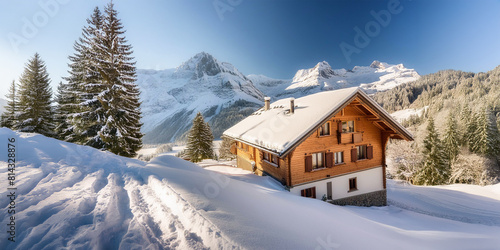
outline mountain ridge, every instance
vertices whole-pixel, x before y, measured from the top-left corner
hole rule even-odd
[[[214,135],[217,139],[224,130],[262,106],[264,96],[270,96],[274,100],[289,97],[300,97],[318,92],[350,87],[359,86],[369,93],[386,90],[404,83],[410,82],[420,77],[414,69],[407,69],[401,64],[394,65],[378,61],[372,62],[370,66],[356,66],[351,69],[333,69],[327,61],[318,62],[313,68],[298,70],[292,79],[276,79],[261,75],[245,75],[230,63],[219,61],[209,53],[200,52],[173,69],[157,70],[137,69],[138,85],[141,90],[141,95],[143,114],[143,132],[146,134],[144,138],[145,143],[159,143],[175,141],[183,138],[191,125],[191,121],[197,112],[201,112],[214,130]],[[228,117],[221,117],[221,113]]]
[[[141,94],[144,127],[142,131],[146,133],[144,139],[145,143],[161,143],[174,141],[184,136],[197,112],[203,113],[207,121],[213,120],[223,109],[234,106],[239,100],[245,103],[243,109],[254,106],[259,106],[263,102],[264,94],[252,84],[250,80],[229,63],[220,62],[208,53],[202,52],[197,54],[176,68],[157,71],[153,70],[137,70],[137,81]]]

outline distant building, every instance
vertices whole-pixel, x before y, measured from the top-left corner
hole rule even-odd
[[[332,203],[343,205],[379,206],[386,205],[386,180],[385,173],[386,165],[385,150],[389,138],[411,141],[413,136],[362,90],[358,88],[349,88],[322,92],[296,99],[288,98],[279,100],[271,104],[269,98],[266,98],[265,106],[224,132],[223,136],[233,139],[232,153],[237,154],[237,167],[252,171],[258,175],[269,175],[281,182],[294,194],[319,199],[325,198]]]

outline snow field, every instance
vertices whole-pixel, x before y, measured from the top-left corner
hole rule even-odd
[[[15,137],[17,153],[16,183],[18,188],[16,219],[17,243],[6,242],[6,237],[0,237],[0,244],[7,249],[231,249],[239,248],[252,249],[497,249],[500,244],[500,197],[500,184],[484,187],[461,185],[418,187],[388,180],[388,194],[390,205],[386,207],[339,207],[318,200],[303,198],[290,193],[269,177],[260,177],[243,170],[208,162],[205,169],[197,165],[169,155],[161,155],[147,163],[36,135],[17,133],[1,128],[0,139]],[[7,182],[0,182],[1,225],[7,225]],[[6,175],[6,163],[0,165],[0,177]],[[6,145],[0,145],[0,151],[5,152]]]

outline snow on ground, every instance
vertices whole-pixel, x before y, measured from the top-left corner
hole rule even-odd
[[[496,226],[500,226],[500,195],[493,195],[494,198],[475,195],[470,192],[456,191],[457,190],[478,190],[479,186],[453,185],[450,189],[445,186],[434,186],[428,187],[408,185],[402,182],[390,182],[388,189],[388,204],[408,210],[437,217],[465,222]],[[493,190],[500,191],[500,183],[489,187]]]
[[[389,206],[369,208],[331,205],[321,201],[292,195],[270,177],[259,177],[239,169],[219,164],[202,167],[169,155],[161,155],[147,163],[37,135],[17,133],[1,127],[0,140],[7,142],[7,138],[16,137],[17,166],[16,171],[16,243],[7,242],[6,226],[2,226],[0,242],[3,249],[52,249],[57,248],[76,249],[239,249],[434,249],[497,249],[500,244],[500,200],[486,197],[497,193],[500,184],[488,187],[486,195],[478,196],[479,188],[474,186],[415,187],[388,180]],[[8,224],[7,182],[0,182],[1,225]],[[0,176],[7,176],[6,163],[1,163]],[[6,152],[6,142],[0,146],[0,151]]]
[[[422,115],[423,111],[427,109],[429,107],[427,106],[423,107],[425,108],[417,109],[406,109],[397,111],[391,114],[391,116],[397,120],[399,122],[401,122],[409,118],[411,117],[409,116],[415,115],[419,116]]]

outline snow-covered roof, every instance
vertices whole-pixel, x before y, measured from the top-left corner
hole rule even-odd
[[[280,155],[287,154],[290,149],[298,145],[298,142],[307,136],[324,122],[328,119],[336,114],[356,97],[358,97],[368,104],[386,123],[405,139],[412,140],[412,135],[403,127],[398,123],[381,107],[374,101],[361,89],[356,87],[331,91],[326,91],[302,97],[294,100],[295,105],[295,110],[293,114],[290,113],[290,100],[293,98],[287,98],[276,101],[270,105],[270,109],[266,111],[262,108],[256,111],[251,115],[238,123],[224,132],[223,135],[271,151],[278,153]]]

